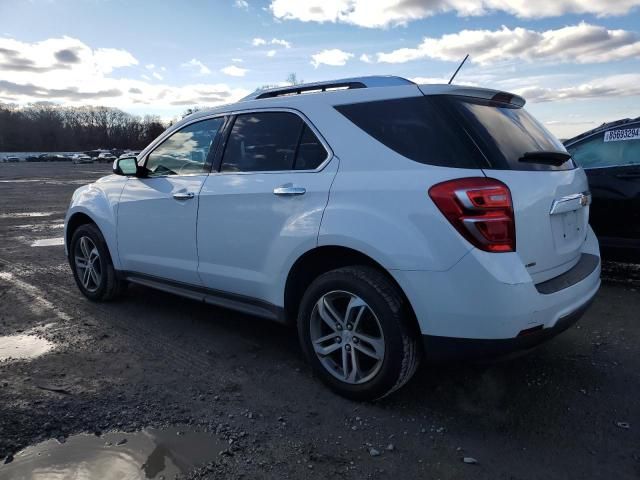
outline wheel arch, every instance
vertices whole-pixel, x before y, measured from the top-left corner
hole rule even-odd
[[[290,269],[286,280],[284,294],[284,305],[286,322],[296,323],[300,302],[305,291],[314,279],[326,272],[342,267],[358,265],[364,265],[372,267],[382,272],[389,281],[395,286],[402,297],[409,317],[411,326],[415,329],[414,333],[419,334],[420,330],[416,316],[410,301],[397,281],[386,268],[373,258],[357,250],[347,247],[336,245],[324,245],[315,248],[304,253],[295,261]]]
[[[119,261],[115,247],[115,239],[109,233],[110,224],[107,224],[105,229],[105,224],[85,210],[77,210],[69,215],[65,223],[65,230],[64,235],[66,255],[70,255],[70,250],[71,242],[74,233],[80,226],[90,224],[95,225],[102,235],[106,244],[109,256],[116,270],[119,270]]]

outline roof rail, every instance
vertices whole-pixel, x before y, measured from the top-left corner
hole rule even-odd
[[[262,99],[269,98],[307,93],[325,92],[329,90],[351,89],[407,85],[415,85],[415,83],[405,78],[394,76],[366,76],[362,77],[358,77],[319,82],[301,84],[256,91],[241,100],[241,101]]]

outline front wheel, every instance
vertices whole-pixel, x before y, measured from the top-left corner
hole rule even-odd
[[[404,385],[414,373],[419,362],[419,344],[410,322],[404,300],[395,285],[379,270],[366,266],[356,266],[337,269],[321,275],[309,286],[302,300],[298,321],[299,337],[303,350],[314,370],[327,385],[342,396],[357,400],[374,400],[385,396]]]
[[[113,299],[120,295],[126,287],[126,282],[118,279],[104,238],[99,229],[93,224],[85,224],[77,228],[72,235],[69,251],[69,261],[77,286],[84,295],[91,300],[98,301],[105,301]]]

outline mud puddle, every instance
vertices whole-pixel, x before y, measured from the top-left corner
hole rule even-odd
[[[59,246],[64,245],[64,238],[62,237],[57,237],[55,238],[49,238],[37,240],[33,241],[31,244],[32,247],[55,246]]]
[[[168,479],[187,472],[194,467],[216,458],[220,451],[228,447],[226,443],[209,433],[189,431],[175,427],[161,430],[147,429],[134,433],[107,433],[100,436],[81,434],[70,437],[63,443],[52,439],[27,448],[16,454],[11,462],[0,466],[0,479],[25,480],[64,479],[83,480],[98,479],[103,480]]]
[[[48,352],[55,348],[55,344],[37,336],[29,334],[16,334],[18,335],[0,336],[0,362],[5,362],[14,360],[29,359],[35,358]]]
[[[64,212],[17,212],[13,213],[0,213],[0,219],[11,218],[24,218],[41,217],[45,217],[60,214],[64,214]]]

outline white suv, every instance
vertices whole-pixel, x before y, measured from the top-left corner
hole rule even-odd
[[[421,358],[436,359],[501,354],[530,347],[564,330],[580,317],[600,287],[599,245],[588,223],[590,197],[585,173],[575,165],[561,143],[523,109],[524,99],[506,92],[451,85],[418,85],[399,77],[365,77],[261,91],[237,103],[191,115],[167,130],[135,158],[119,158],[114,164],[114,174],[75,191],[65,222],[66,249],[78,288],[91,300],[112,300],[129,281],[272,320],[297,325],[301,346],[315,371],[335,391],[354,399],[377,399],[400,387],[412,376]]]

